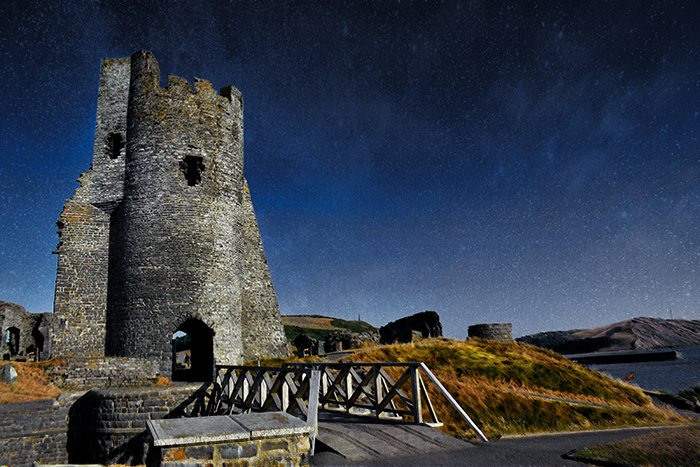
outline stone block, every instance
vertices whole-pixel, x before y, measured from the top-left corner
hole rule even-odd
[[[250,432],[228,416],[217,416],[213,417],[205,417],[153,420],[146,422],[154,441],[154,446],[184,446],[194,444],[217,443],[250,438]]]
[[[285,412],[267,412],[263,413],[255,413],[234,415],[230,416],[240,425],[250,431],[252,439],[271,438],[277,438],[296,435],[309,434],[313,429],[303,421]]]
[[[310,451],[310,435],[314,429],[302,421],[284,412],[276,413],[257,413],[209,417],[161,420],[148,422],[148,427],[155,449],[159,449],[163,466],[186,465],[204,462],[215,467],[222,467],[230,465],[299,465],[307,459]],[[158,464],[158,459],[152,459],[153,466]]]
[[[18,380],[18,374],[16,370],[12,364],[8,364],[0,367],[0,382],[5,384],[12,385],[16,384]]]
[[[250,443],[245,445],[237,444],[239,445],[228,445],[218,446],[218,450],[220,455],[222,459],[239,459],[244,458],[255,457],[258,453],[258,447],[254,444]]]

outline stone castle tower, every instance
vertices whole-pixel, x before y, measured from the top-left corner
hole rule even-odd
[[[129,58],[103,60],[99,88],[93,162],[91,169],[79,178],[81,185],[66,203],[57,224],[59,228],[58,264],[50,354],[83,357],[120,356],[160,360],[163,373],[170,376],[173,363],[172,337],[177,330],[187,333],[192,340],[191,362],[206,378],[214,364],[236,364],[259,357],[286,355],[287,347],[279,310],[248,188],[243,173],[243,106],[240,92],[231,85],[217,93],[207,81],[195,79],[194,88],[185,79],[169,76],[167,87],[161,89],[158,63],[149,52],[138,51]]]

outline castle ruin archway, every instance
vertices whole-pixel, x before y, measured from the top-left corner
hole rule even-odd
[[[6,342],[7,348],[9,352],[10,357],[18,355],[20,351],[20,330],[16,327],[10,327],[7,329]]]
[[[185,335],[189,337],[189,342],[184,346],[176,348],[175,344],[177,340],[173,340],[173,368],[172,377],[173,381],[204,382],[212,381],[214,372],[213,339],[214,331],[199,319],[191,318],[182,323],[177,329],[175,334]]]

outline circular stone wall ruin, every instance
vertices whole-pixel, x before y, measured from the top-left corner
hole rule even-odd
[[[512,323],[494,323],[490,324],[477,324],[468,327],[468,339],[473,337],[502,342],[513,342],[512,327]]]

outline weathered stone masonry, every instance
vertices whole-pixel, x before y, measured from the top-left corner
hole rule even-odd
[[[284,355],[287,351],[279,310],[243,169],[243,105],[240,92],[231,85],[217,93],[207,81],[196,79],[193,86],[184,79],[170,76],[167,87],[161,88],[158,63],[149,52],[138,51],[129,58],[102,61],[92,169],[80,177],[81,186],[66,204],[59,220],[58,265],[50,355],[71,355],[81,357],[122,356],[160,361],[162,373],[170,376],[172,361],[171,339],[176,330],[186,331],[197,344],[192,348],[192,366],[201,368],[201,379],[206,379],[214,364],[235,364],[260,357]]]

